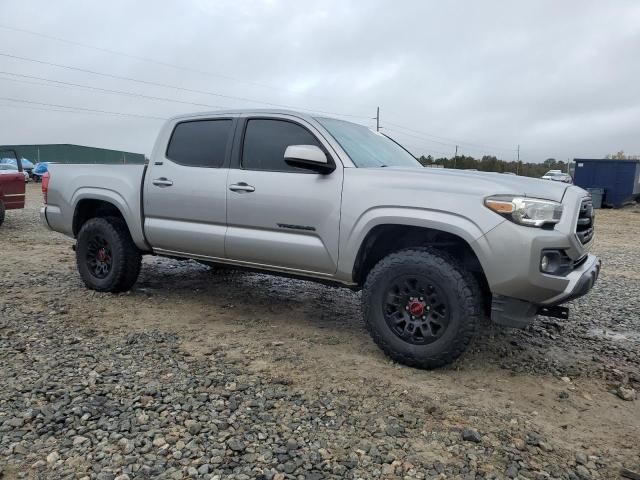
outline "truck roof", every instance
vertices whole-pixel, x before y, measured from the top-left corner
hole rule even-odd
[[[261,114],[270,115],[277,114],[290,115],[309,120],[318,117],[325,117],[326,115],[319,112],[317,114],[309,113],[305,113],[300,111],[284,109],[254,109],[246,108],[244,109],[228,109],[196,112],[183,114],[171,117],[169,120],[177,120],[214,115],[223,115],[227,114],[231,115],[238,114]]]

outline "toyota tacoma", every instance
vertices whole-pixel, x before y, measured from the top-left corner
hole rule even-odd
[[[459,357],[470,344],[483,316],[505,326],[524,327],[539,314],[567,318],[568,309],[559,305],[588,293],[598,277],[601,261],[590,253],[594,236],[594,216],[590,196],[580,188],[563,183],[491,173],[424,168],[407,150],[390,138],[356,123],[287,111],[261,110],[239,110],[172,117],[161,129],[147,165],[50,165],[41,217],[46,226],[76,239],[75,253],[79,275],[88,288],[108,293],[130,290],[139,275],[143,254],[192,259],[218,266],[230,266],[307,279],[361,290],[363,319],[375,343],[394,360],[420,368],[440,367]]]

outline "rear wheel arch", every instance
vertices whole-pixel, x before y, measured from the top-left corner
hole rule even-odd
[[[85,223],[92,218],[98,218],[113,217],[122,219],[126,223],[124,215],[118,206],[117,206],[112,202],[106,200],[91,198],[83,198],[77,202],[74,210],[72,227],[74,237],[76,237]]]

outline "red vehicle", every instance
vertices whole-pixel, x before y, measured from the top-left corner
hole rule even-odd
[[[20,157],[14,150],[6,151],[0,151],[0,156],[4,158],[9,156],[16,157],[17,171],[13,165],[13,169],[9,168],[3,169],[0,163],[0,226],[4,221],[6,210],[17,209],[22,209],[25,205],[25,179]]]

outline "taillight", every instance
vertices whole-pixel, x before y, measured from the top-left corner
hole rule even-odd
[[[44,199],[44,204],[47,204],[47,196],[50,177],[50,173],[49,172],[45,172],[42,177],[42,191]]]

